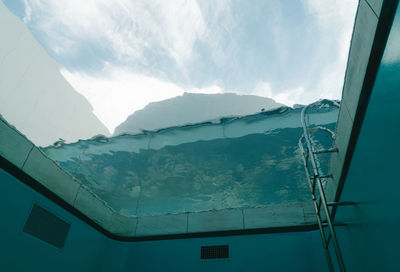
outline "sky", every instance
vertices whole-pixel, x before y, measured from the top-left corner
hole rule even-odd
[[[294,104],[307,104],[322,98],[340,99],[354,19],[358,0],[263,0],[246,1],[224,0],[201,0],[197,1],[179,0],[2,0],[7,7],[22,20],[45,49],[59,64],[61,73],[78,92],[85,96],[92,105],[95,113],[111,132],[133,112],[143,108],[149,103],[181,95],[185,92],[206,93],[222,93],[227,92],[265,96],[290,106]]]

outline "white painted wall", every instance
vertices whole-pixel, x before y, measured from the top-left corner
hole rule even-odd
[[[224,117],[237,116],[242,116],[257,113],[263,110],[270,110],[284,105],[277,102],[269,98],[252,95],[239,95],[232,93],[210,94],[206,94],[184,93],[183,95],[157,102],[150,103],[144,108],[135,112],[129,116],[126,121],[120,124],[115,130],[114,135],[124,134],[122,133],[135,134],[139,133],[143,130],[154,130],[176,126],[180,126],[190,124],[194,124],[206,121],[217,119]]]
[[[60,138],[70,141],[89,138],[97,134],[110,134],[106,128],[92,112],[92,107],[86,99],[75,91],[59,72],[59,68],[56,63],[33,37],[25,25],[5,7],[0,0],[0,114],[10,123],[37,145],[44,146],[52,144]]]

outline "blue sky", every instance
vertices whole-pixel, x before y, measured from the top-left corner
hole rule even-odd
[[[309,103],[321,98],[340,99],[349,45],[357,4],[357,0],[276,0],[255,1],[203,0],[199,1],[93,0],[3,0],[7,7],[27,25],[35,37],[58,63],[64,76],[76,90],[84,95],[94,107],[94,112],[111,131],[130,114],[144,107],[147,103],[181,95],[184,91],[191,92],[210,93],[233,92],[240,94],[255,94],[273,98],[279,102],[291,105],[295,103]]]

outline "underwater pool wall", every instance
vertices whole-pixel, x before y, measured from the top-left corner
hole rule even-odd
[[[218,271],[229,269],[229,271],[316,271],[326,271],[326,266],[323,254],[320,250],[320,241],[318,232],[312,231],[217,237],[137,242],[123,242],[110,239],[39,193],[35,191],[4,170],[0,168],[0,189],[1,193],[0,204],[0,210],[4,220],[0,226],[0,266],[3,271],[124,271]],[[35,203],[70,224],[70,228],[63,248],[60,249],[22,231],[32,208]],[[200,247],[210,245],[229,245],[230,259],[206,260],[200,260]]]
[[[400,53],[400,12],[397,1],[360,1],[352,42],[337,129],[336,143],[340,153],[333,154],[331,167],[334,177],[334,184],[339,190],[332,190],[337,194],[330,194],[331,200],[338,201],[354,201],[357,205],[337,207],[335,221],[344,222],[347,226],[335,228],[338,237],[347,271],[400,271],[399,253],[400,249],[400,223],[399,202],[400,180],[399,176],[400,152],[399,138],[400,132]]]
[[[280,233],[256,235],[248,235],[225,237],[184,239],[160,241],[155,241],[137,242],[130,245],[128,255],[126,266],[128,268],[135,268],[139,271],[162,271],[167,267],[169,271],[272,271],[276,272],[283,271],[313,271],[317,272],[328,271],[323,253],[320,249],[320,239],[318,231],[308,231],[306,232],[298,232]],[[230,251],[230,259],[200,260],[200,247],[209,245],[229,245]]]
[[[116,242],[110,239],[53,202],[32,189],[13,176],[0,168],[0,213],[2,218],[0,225],[0,271],[124,271],[117,268],[122,265],[120,261],[115,261],[121,259],[121,254],[116,247]],[[62,249],[52,245],[23,231],[26,222],[34,205],[37,205],[45,209],[70,225],[68,233],[64,245]],[[45,228],[48,222],[41,222],[40,227]],[[56,230],[50,229],[46,231],[52,232]]]
[[[90,220],[101,228],[107,230],[112,233],[127,232],[125,229],[121,230],[121,227],[127,224],[120,224],[120,216],[103,201],[94,194],[79,181],[70,175],[52,160],[47,157],[43,152],[23,135],[0,116],[0,155],[4,162],[17,172],[23,180],[33,186],[41,188],[43,192],[53,194],[62,206],[72,208],[85,217],[90,216]],[[128,222],[130,218],[124,218],[124,222]]]
[[[378,68],[387,39],[387,33],[390,29],[397,0],[360,0],[355,19],[348,60],[345,76],[340,109],[336,129],[336,139],[335,144],[340,152],[332,154],[331,161],[331,169],[334,179],[329,185],[328,192],[328,196],[331,201],[335,200],[338,186],[340,187],[347,170],[348,162],[351,158],[354,146],[358,136],[357,135],[361,127],[363,118],[373,86]],[[381,15],[382,6],[385,2],[386,7]]]
[[[282,268],[288,271],[325,271],[326,265],[321,251],[318,233],[313,225],[297,226],[282,229],[277,210],[271,210],[265,220],[278,227],[261,230],[266,234],[238,235],[244,233],[223,233],[223,237],[208,237],[222,233],[202,233],[199,238],[173,239],[169,237],[153,237],[153,239],[168,239],[160,241],[122,242],[119,237],[105,231],[106,227],[114,231],[129,231],[132,224],[120,220],[116,213],[77,180],[63,170],[6,121],[0,119],[0,153],[1,157],[0,184],[1,197],[0,202],[1,212],[8,222],[0,225],[0,242],[1,246],[0,265],[6,271],[69,271],[73,269],[80,271],[129,271],[133,269],[140,271],[148,271],[161,270],[164,266],[176,271],[199,270],[219,271],[227,267],[234,271],[249,269],[253,271],[263,271],[268,268],[273,271]],[[70,228],[62,249],[56,247],[23,231],[34,205],[37,205],[69,224]],[[225,260],[200,260],[200,246],[218,244],[230,245],[230,258]],[[41,221],[38,226],[45,229],[49,223],[45,221]],[[313,216],[310,212],[305,216],[302,211],[302,220]],[[161,221],[160,229],[164,228]]]
[[[0,270],[5,271],[154,271],[164,270],[185,271],[219,271],[223,270],[244,271],[327,271],[319,234],[314,230],[293,232],[133,242],[124,242],[109,238],[92,224],[88,223],[83,214],[91,206],[96,224],[109,227],[118,218],[106,204],[91,194],[80,184],[60,169],[23,136],[10,127],[6,122],[0,122],[1,163],[0,178],[0,210],[3,218],[0,224]],[[339,152],[334,154],[331,165],[334,179],[331,183],[330,200],[356,201],[356,206],[341,207],[336,210],[335,220],[347,224],[336,229],[347,271],[399,271],[400,220],[398,197],[400,186],[398,173],[400,148],[398,143],[400,131],[399,110],[399,62],[392,50],[386,52],[381,61],[394,14],[398,1],[387,0],[383,1],[361,0],[356,19],[343,92],[342,106],[340,110],[336,142]],[[35,203],[71,225],[62,250],[24,232],[24,227]],[[230,245],[230,259],[200,260],[200,247],[206,245]],[[387,44],[398,51],[397,35],[399,26],[397,16]],[[56,185],[53,197],[44,196],[42,190],[50,179]],[[25,172],[36,185],[32,186],[17,173]],[[66,179],[77,183],[72,189],[63,187]],[[37,156],[45,166],[37,165]],[[79,202],[79,195],[87,196]],[[44,168],[51,170],[45,173],[41,172]],[[93,201],[90,205],[86,201]]]

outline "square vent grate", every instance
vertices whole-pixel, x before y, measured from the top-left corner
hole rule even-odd
[[[71,225],[38,205],[34,204],[32,208],[31,212],[22,231],[33,236],[52,245],[61,249],[63,248]]]
[[[201,259],[214,259],[225,258],[229,258],[229,246],[227,245],[219,245],[217,246],[202,246],[201,249]]]

